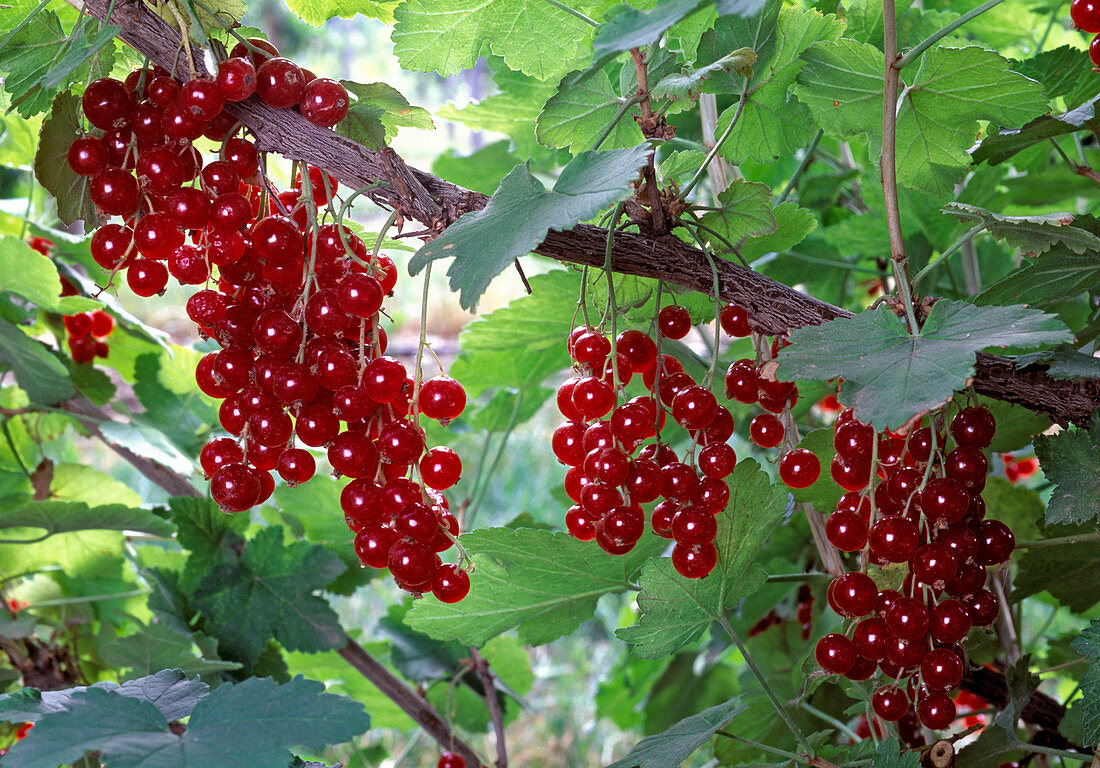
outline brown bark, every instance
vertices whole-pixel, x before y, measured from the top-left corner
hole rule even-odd
[[[380,181],[384,185],[367,193],[372,200],[424,225],[430,233],[439,233],[465,212],[483,209],[489,198],[411,167],[389,148],[375,152],[329,130],[311,124],[293,110],[275,110],[254,97],[226,108],[256,134],[257,148],[324,168],[346,186],[356,190]],[[978,358],[974,387],[978,392],[1027,407],[1062,423],[1086,424],[1092,412],[1100,406],[1100,380],[1065,381],[1052,379],[1040,369],[1018,372],[1007,358],[982,353]],[[801,326],[816,325],[851,313],[804,294],[742,266],[723,261],[718,264],[721,299],[745,306],[754,327],[768,334],[780,334]],[[713,275],[702,253],[673,236],[651,237],[643,234],[616,233],[611,261],[615,271],[645,277],[659,277],[676,285],[710,294]],[[179,33],[135,0],[117,0],[110,22],[121,26],[119,37],[156,63],[169,69],[178,57]],[[550,232],[535,252],[568,263],[602,266],[607,232],[603,228],[582,224],[564,232]],[[92,15],[104,20],[109,0],[88,0],[86,6]]]

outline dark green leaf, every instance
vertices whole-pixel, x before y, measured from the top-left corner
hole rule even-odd
[[[490,195],[498,188],[501,180],[517,163],[518,157],[510,151],[507,140],[492,143],[467,156],[457,156],[451,148],[437,156],[433,161],[431,169],[432,173],[468,189]]]
[[[196,652],[191,635],[178,632],[162,623],[156,623],[142,628],[136,633],[123,637],[110,636],[99,644],[99,658],[106,664],[120,671],[123,679],[150,675],[161,669],[177,669],[186,675],[196,675],[238,669],[241,665],[235,662],[206,659]]]
[[[824,381],[840,376],[844,379],[845,401],[853,406],[859,419],[878,428],[898,427],[913,416],[940,406],[974,374],[975,353],[991,347],[1030,346],[1067,341],[1068,330],[1053,316],[1020,307],[978,307],[962,302],[944,299],[937,302],[930,311],[919,336],[909,336],[904,321],[886,307],[869,310],[854,317],[834,320],[820,326],[797,329],[790,336],[792,344],[779,353],[781,378]]]
[[[593,43],[593,49],[597,59],[633,48],[646,46],[659,40],[661,36],[671,26],[696,10],[704,0],[666,0],[647,12],[624,5],[615,6],[612,12],[597,31]]]
[[[217,638],[223,657],[254,664],[271,636],[289,650],[317,651],[338,647],[347,640],[337,616],[324,598],[313,594],[341,574],[347,566],[322,546],[301,542],[284,545],[282,526],[271,526],[260,531],[248,542],[239,561],[215,565],[195,590],[194,605],[207,616],[206,630]]]
[[[1082,524],[1097,521],[1100,517],[1100,415],[1094,414],[1089,429],[1077,428],[1054,436],[1042,435],[1035,439],[1035,449],[1045,475],[1055,486],[1047,507],[1045,520],[1049,524]]]
[[[1062,45],[1056,48],[1045,50],[1029,58],[1013,62],[1013,69],[1023,75],[1039,82],[1043,85],[1046,97],[1051,100],[1063,97],[1068,106],[1076,106],[1096,95],[1100,88],[1100,82],[1095,78],[1081,78],[1078,66],[1080,62],[1080,49],[1069,45]]]
[[[975,206],[952,202],[942,210],[973,225],[980,224],[995,237],[1024,250],[1030,255],[1039,255],[1049,251],[1056,243],[1077,254],[1100,249],[1100,237],[1087,230],[1072,226],[1075,217],[1072,213],[1063,212],[1029,216],[1004,216]]]
[[[1026,302],[1029,306],[1048,307],[1057,302],[1074,297],[1100,284],[1100,262],[1095,253],[1075,254],[1063,247],[1055,247],[1049,252],[1026,262],[1024,266],[991,285],[974,299],[979,304],[1003,304]]]
[[[771,190],[764,184],[736,180],[718,196],[723,210],[708,213],[702,217],[703,223],[720,234],[736,246],[740,246],[742,240],[752,236],[768,235],[776,231],[777,225],[775,216],[770,202]]]
[[[89,177],[77,175],[69,166],[67,160],[68,149],[74,141],[82,135],[81,127],[79,99],[65,90],[54,99],[50,114],[43,122],[39,135],[38,148],[34,158],[34,169],[36,180],[57,200],[57,216],[63,223],[70,225],[82,219],[86,232],[95,229],[107,220],[99,213],[88,195]]]
[[[773,484],[754,460],[741,460],[727,480],[731,497],[726,508],[718,517],[718,535],[715,541],[719,562],[711,574],[701,579],[686,579],[676,571],[670,558],[654,558],[642,568],[638,604],[641,612],[637,624],[616,631],[616,635],[631,645],[634,654],[643,658],[657,658],[671,653],[698,638],[710,624],[723,618],[726,611],[765,582],[766,575],[756,563],[758,551],[786,512],[787,493],[785,489]]]
[[[591,542],[581,542],[563,532],[525,529],[491,528],[464,533],[459,539],[478,565],[471,575],[471,592],[460,604],[448,605],[428,596],[416,603],[407,616],[407,625],[436,639],[457,641],[479,647],[500,633],[517,628],[522,642],[536,646],[570,633],[592,616],[600,596],[626,591],[642,563],[665,548],[664,540],[646,534],[630,554],[618,557],[609,556]]]
[[[1005,130],[998,133],[992,133],[980,143],[973,153],[972,160],[977,163],[985,161],[993,165],[1004,162],[1019,152],[1040,142],[1045,142],[1049,139],[1084,129],[1093,130],[1100,128],[1095,112],[1095,106],[1099,96],[1070,111],[1056,116],[1049,115],[1038,117],[1017,130]]]
[[[1061,345],[1052,350],[1013,356],[1017,369],[1023,369],[1033,365],[1046,366],[1046,373],[1055,379],[1077,379],[1100,378],[1100,359],[1093,355],[1079,351],[1070,345]]]
[[[903,750],[897,737],[881,741],[873,759],[872,768],[917,768],[920,764],[919,753],[915,751]]]
[[[626,757],[611,764],[606,768],[665,768],[682,764],[694,752],[713,737],[717,731],[726,727],[734,717],[747,709],[740,696],[722,704],[718,705],[686,718],[662,733],[647,737],[634,746]]]
[[[196,582],[205,576],[216,565],[234,561],[244,543],[243,534],[248,524],[247,517],[222,513],[214,502],[208,499],[188,497],[176,497],[169,500],[170,515],[178,530],[177,539],[180,545],[190,553],[184,573],[185,578]]]
[[[144,428],[156,430],[177,449],[188,455],[196,456],[208,438],[212,424],[217,424],[217,408],[214,401],[199,390],[194,384],[194,371],[200,355],[191,349],[178,348],[169,353],[163,350],[139,354],[134,361],[134,391],[145,411],[131,418]]]
[[[625,198],[629,193],[629,187],[650,151],[645,145],[630,149],[582,153],[565,167],[550,192],[525,167],[517,166],[502,182],[500,188],[484,209],[464,215],[438,238],[422,247],[410,262],[410,272],[415,275],[433,260],[450,257],[456,258],[448,271],[452,289],[459,292],[463,308],[472,309],[492,279],[510,265],[514,259],[527,253],[539,244],[549,230],[565,230],[592,216],[602,208]]]
[[[1100,620],[1094,619],[1072,643],[1072,647],[1089,661],[1088,669],[1081,681],[1083,699],[1075,704],[1075,708],[1082,706],[1084,738],[1084,743],[1094,744],[1100,741]]]
[[[676,100],[693,100],[698,97],[705,82],[718,72],[732,73],[749,78],[754,74],[752,68],[756,61],[756,54],[749,48],[741,48],[712,63],[697,69],[687,69],[667,75],[659,80],[650,89],[651,98],[659,100],[669,99]]]
[[[19,385],[34,402],[46,405],[52,405],[73,396],[76,391],[68,377],[68,370],[43,344],[30,338],[16,326],[4,320],[0,320],[0,360],[9,364]]]
[[[1017,565],[1017,575],[1014,581],[1013,598],[1020,599],[1045,591],[1076,613],[1084,613],[1100,601],[1100,576],[1095,565],[1100,557],[1100,542],[1087,541],[1048,547],[1028,548],[1014,558]],[[1055,538],[1091,533],[1095,530],[1094,526],[1064,526],[1050,525],[1043,528],[1042,537]]]

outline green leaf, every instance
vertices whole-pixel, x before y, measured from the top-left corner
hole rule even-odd
[[[717,731],[726,727],[734,717],[747,709],[740,696],[725,703],[709,708],[698,714],[685,718],[666,731],[645,738],[633,747],[626,757],[611,764],[606,768],[663,768],[680,765],[694,752],[713,737]]]
[[[1055,486],[1046,510],[1045,519],[1048,524],[1082,524],[1100,520],[1100,415],[1094,414],[1089,429],[1079,428],[1063,431],[1055,436],[1039,435],[1034,443],[1044,474]]]
[[[987,162],[992,165],[1002,163],[1021,151],[1048,139],[1085,129],[1094,130],[1100,128],[1100,122],[1095,113],[1095,106],[1100,96],[1095,96],[1086,103],[1061,115],[1044,115],[1024,124],[1021,129],[992,132],[979,145],[973,153],[973,162]],[[1075,51],[1079,57],[1081,51]]]
[[[192,636],[177,631],[163,624],[157,623],[141,628],[138,632],[125,637],[109,636],[99,644],[98,653],[102,662],[120,671],[123,680],[152,674],[158,670],[167,668],[180,670],[184,675],[197,675],[237,669],[242,666],[237,662],[205,659],[195,649]]]
[[[33,249],[21,239],[12,235],[2,235],[0,239],[0,292],[7,292],[21,297],[47,311],[60,312],[59,295],[61,291],[61,284],[56,268],[50,258]]]
[[[674,181],[680,183],[688,181],[694,174],[698,168],[702,167],[706,157],[706,153],[696,150],[678,150],[668,154],[660,164],[658,168],[661,177],[666,183]]]
[[[537,0],[407,0],[394,10],[395,23],[392,34],[394,52],[403,68],[424,71],[436,71],[444,77],[475,66],[478,56],[488,52],[503,57],[508,67],[541,80],[555,78],[578,67],[593,32],[587,23],[553,5]]]
[[[153,678],[144,678],[114,689],[95,686],[70,692],[62,708],[44,715],[29,734],[7,753],[4,764],[20,768],[48,768],[77,761],[88,751],[98,751],[106,764],[122,768],[225,768],[227,759],[226,744],[233,744],[233,754],[242,756],[231,764],[256,768],[285,768],[293,758],[286,749],[298,745],[317,751],[362,735],[371,722],[359,703],[323,692],[323,684],[298,677],[281,686],[268,678],[251,678],[237,685],[224,684],[188,708],[168,711],[155,703],[160,687],[156,684],[146,691],[146,684],[159,678],[164,672]],[[170,731],[168,722],[191,714],[183,735]],[[141,693],[126,695],[125,686],[134,686]]]
[[[580,275],[575,271],[553,270],[530,278],[532,293],[515,299],[507,306],[481,316],[464,328],[460,336],[460,352],[450,372],[463,383],[469,396],[474,399],[491,387],[507,387],[523,393],[526,399],[549,376],[569,365],[568,353],[562,340],[571,330],[571,319],[580,291]]]
[[[642,588],[638,596],[640,615],[637,624],[616,631],[617,636],[632,646],[633,653],[642,658],[656,658],[667,655],[697,639],[712,622],[724,620],[725,612],[763,583],[767,576],[756,563],[757,552],[786,512],[787,491],[773,484],[755,461],[742,459],[727,480],[731,496],[726,508],[718,517],[718,534],[715,542],[718,552],[718,564],[711,574],[701,579],[686,579],[676,571],[670,558],[656,558],[645,564],[639,582]]]
[[[1076,296],[1100,283],[1100,262],[1095,253],[1075,254],[1057,245],[1049,252],[1026,262],[1024,266],[991,285],[974,299],[978,304],[1004,304],[1024,302],[1030,306],[1045,307]]]
[[[593,50],[597,59],[633,48],[646,46],[659,40],[663,33],[676,23],[693,12],[703,4],[703,0],[665,0],[646,12],[626,5],[615,6],[596,33],[593,43]]]
[[[492,279],[510,265],[514,259],[529,252],[541,242],[549,230],[566,230],[597,213],[600,209],[624,198],[650,150],[644,145],[630,149],[577,155],[564,169],[550,192],[522,165],[510,172],[484,209],[463,215],[438,238],[423,246],[410,261],[409,270],[415,275],[431,261],[449,257],[456,258],[448,270],[452,290],[460,291],[460,304],[472,310]]]
[[[20,528],[43,529],[46,536],[67,532],[83,530],[128,530],[144,532],[157,536],[170,537],[176,528],[172,524],[147,510],[117,504],[93,506],[80,502],[54,501],[36,501],[17,509],[0,512],[0,529]]]
[[[385,83],[362,84],[342,79],[342,85],[357,98],[350,106],[347,117],[336,126],[337,132],[371,149],[378,150],[386,146],[397,134],[399,127],[410,127],[432,131],[435,127],[429,113],[422,108],[413,106],[395,89]]]
[[[1030,548],[1015,557],[1017,572],[1013,587],[1013,599],[1020,599],[1047,591],[1060,603],[1076,613],[1085,613],[1100,601],[1100,577],[1095,566],[1100,556],[1100,542],[1086,541],[1077,543],[1050,547]],[[1043,536],[1052,538],[1093,532],[1095,526],[1062,526],[1050,525],[1043,528]]]
[[[940,45],[923,54],[919,68],[900,103],[897,124],[897,157],[899,180],[908,186],[935,192],[949,192],[971,160],[966,150],[973,144],[978,119],[1014,126],[1046,111],[1046,102],[1040,85],[1008,69],[1009,62],[998,54],[978,47],[950,48]],[[882,53],[870,45],[845,40],[818,45],[806,55],[807,65],[799,77],[798,97],[807,103],[817,122],[829,133],[838,136],[869,134],[875,144],[881,142]]]
[[[69,166],[67,160],[68,149],[74,141],[82,135],[81,128],[79,98],[64,90],[54,99],[50,114],[43,122],[38,141],[38,148],[34,158],[34,172],[37,180],[57,202],[57,216],[64,224],[71,225],[78,220],[82,220],[86,232],[97,228],[107,221],[98,211],[88,195],[90,178],[76,174]]]
[[[358,14],[378,20],[388,25],[394,22],[393,11],[400,4],[400,0],[288,0],[287,7],[307,24],[316,27],[321,27],[329,20],[337,17],[347,19],[353,18]]]
[[[749,48],[741,48],[712,63],[698,69],[686,68],[682,71],[669,74],[657,81],[650,89],[651,98],[658,100],[696,99],[702,90],[705,82],[718,72],[732,73],[748,78],[752,77],[757,54]]]
[[[99,21],[85,17],[70,35],[65,33],[57,14],[50,10],[44,10],[37,15],[33,22],[11,37],[5,37],[0,48],[0,70],[5,73],[4,88],[12,97],[12,106],[25,118],[46,110],[59,90],[67,90],[71,85],[89,80],[89,60],[104,49],[119,32],[119,27],[112,25],[101,25]],[[109,73],[114,57],[109,47],[104,53],[97,69],[96,77]]]
[[[1012,357],[1018,370],[1034,365],[1046,366],[1046,373],[1053,378],[1062,379],[1077,379],[1100,378],[1100,359],[1091,354],[1079,351],[1069,344],[1049,350]]]
[[[920,761],[919,752],[910,750],[903,750],[898,738],[891,738],[882,741],[875,753],[871,768],[918,768]]]
[[[11,366],[17,383],[34,402],[46,405],[52,405],[73,396],[76,391],[68,377],[68,371],[58,358],[51,354],[43,344],[30,338],[17,327],[6,320],[0,319],[0,360]]]
[[[226,745],[232,744],[234,752],[246,760],[239,765],[257,768],[285,768],[289,758],[286,751],[290,746],[301,746],[318,751],[331,744],[339,744],[359,736],[370,727],[370,718],[359,703],[325,692],[321,683],[298,676],[281,686],[268,678],[251,678],[236,685],[222,685],[210,693],[193,711],[182,739],[187,768],[225,768]]]
[[[206,630],[217,637],[223,656],[253,664],[259,658],[269,638],[273,637],[290,650],[318,651],[338,647],[347,641],[337,616],[324,598],[313,594],[341,574],[346,568],[338,557],[321,546],[300,542],[284,546],[282,526],[272,526],[259,531],[247,544],[239,560],[214,566],[195,591],[193,604],[207,616]]]
[[[108,681],[96,683],[91,686],[48,691],[26,688],[11,694],[0,696],[0,719],[12,722],[36,722],[46,715],[66,711],[73,703],[74,695],[89,688],[113,692],[123,697],[142,700],[152,704],[165,719],[180,719],[188,716],[195,705],[210,689],[207,685],[197,680],[188,680],[180,670],[162,670],[151,676],[126,682],[121,685]]]
[[[765,184],[749,182],[739,179],[733,182],[718,196],[723,210],[706,213],[702,218],[702,222],[719,233],[736,246],[744,239],[753,236],[769,235],[777,230],[776,220],[770,201],[771,191]]]
[[[217,423],[217,402],[203,393],[195,386],[194,375],[195,367],[201,355],[190,348],[172,346],[171,351],[159,349],[155,352],[143,352],[134,359],[133,388],[144,409],[144,413],[132,415],[131,420],[147,431],[151,429],[156,431],[173,446],[188,455],[197,455],[209,437],[211,425]],[[162,450],[170,450],[162,445]]]
[[[244,542],[243,535],[248,525],[247,517],[222,513],[214,502],[208,499],[191,497],[175,497],[169,500],[170,515],[178,530],[177,539],[179,545],[190,552],[184,573],[185,577],[196,580],[202,577],[215,565],[233,561]]]
[[[1094,78],[1081,78],[1077,65],[1080,61],[1081,49],[1068,45],[1062,45],[1055,48],[1044,50],[1029,58],[1012,62],[1014,71],[1039,82],[1043,85],[1045,95],[1050,100],[1063,97],[1067,106],[1076,106],[1097,95],[1100,90],[1100,83]]]
[[[747,260],[754,260],[772,252],[783,252],[799,244],[818,227],[818,219],[810,209],[801,207],[793,201],[786,201],[774,207],[772,211],[776,221],[776,229],[771,233],[748,238],[741,250],[742,256]]]
[[[1075,216],[1067,212],[1062,212],[1030,216],[1008,216],[997,214],[979,207],[953,202],[944,207],[943,212],[954,216],[973,225],[980,224],[996,238],[1007,241],[1010,245],[1023,249],[1030,255],[1044,254],[1057,244],[1077,254],[1100,250],[1100,238],[1088,230],[1072,226]]]
[[[1083,694],[1083,699],[1075,705],[1083,707],[1083,723],[1085,743],[1094,744],[1100,741],[1100,620],[1094,619],[1072,643],[1072,647],[1089,661],[1088,669],[1080,681]]]
[[[614,119],[628,99],[615,93],[608,75],[602,70],[594,70],[578,80],[572,75],[567,75],[560,83],[557,91],[546,103],[536,122],[536,138],[546,147],[567,148],[576,153],[592,148],[594,141]],[[638,111],[633,107],[620,119],[611,133],[601,146],[605,149],[632,147],[642,142],[644,138],[638,125],[629,113]]]
[[[563,532],[527,529],[489,528],[463,534],[459,539],[478,565],[471,575],[471,592],[460,604],[449,605],[427,596],[412,607],[405,620],[409,626],[438,640],[457,640],[465,644],[479,647],[495,636],[516,627],[523,643],[538,646],[570,633],[592,616],[600,596],[629,590],[631,580],[643,562],[665,548],[664,541],[647,534],[629,555],[615,557],[608,555],[590,542],[582,542]]]
[[[447,105],[439,109],[436,114],[441,118],[461,123],[475,130],[486,130],[504,134],[511,138],[518,153],[537,152],[540,146],[535,137],[536,120],[542,111],[544,105],[557,91],[557,82],[542,82],[518,73],[505,70],[496,74],[494,80],[500,92],[482,99],[459,110]],[[506,170],[510,170],[516,163],[511,163]]]
[[[715,46],[721,41],[727,46],[723,56],[738,47],[747,45],[758,52],[754,78],[747,84],[748,98],[733,130],[721,150],[723,156],[733,164],[750,160],[766,163],[778,157],[792,154],[812,138],[815,129],[808,108],[789,92],[804,64],[804,57],[823,41],[835,40],[842,32],[844,24],[831,14],[823,14],[815,9],[786,8],[775,17],[779,4],[771,3],[763,12],[747,23],[720,19],[713,32],[714,42],[701,43],[699,64],[717,61]],[[738,112],[739,106],[735,104],[724,111],[718,118],[716,133],[722,134]],[[714,77],[715,90],[723,88],[721,78]]]
[[[791,332],[791,345],[779,352],[781,378],[825,381],[838,376],[843,377],[845,401],[851,404],[860,420],[880,428],[896,428],[915,415],[938,407],[964,386],[974,372],[975,353],[992,347],[1031,346],[1065,341],[1070,333],[1056,317],[1038,311],[1017,307],[978,307],[962,302],[943,299],[933,305],[918,336],[909,336],[904,321],[886,307],[865,311],[854,317],[834,320],[819,326],[801,328]]]

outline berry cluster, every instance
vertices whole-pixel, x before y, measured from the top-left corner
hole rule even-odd
[[[983,407],[966,407],[950,420],[951,446],[936,426],[915,428],[904,435],[888,432],[880,435],[845,409],[836,420],[834,435],[836,455],[829,472],[845,492],[826,524],[826,536],[835,547],[846,552],[861,552],[864,569],[847,573],[830,582],[828,604],[844,618],[855,619],[847,633],[825,635],[816,646],[816,659],[823,669],[856,680],[867,680],[877,669],[899,683],[882,686],[873,694],[872,705],[879,718],[895,721],[905,717],[914,704],[917,719],[929,729],[946,729],[956,718],[956,704],[948,694],[960,684],[966,666],[962,643],[972,627],[987,627],[998,617],[999,601],[986,586],[987,569],[1006,562],[1016,543],[1010,529],[999,521],[986,519],[982,496],[989,464],[982,449],[991,443],[997,425],[991,413]],[[905,563],[907,572],[899,589],[879,589],[866,567]]]
[[[689,579],[707,576],[717,563],[715,516],[725,509],[730,494],[724,479],[734,469],[738,457],[727,442],[734,432],[733,417],[708,388],[697,383],[674,357],[660,353],[653,337],[635,329],[624,331],[612,342],[602,331],[589,327],[577,327],[570,333],[568,348],[578,374],[566,380],[557,391],[558,408],[567,421],[555,429],[552,444],[556,457],[567,466],[565,490],[574,503],[565,516],[569,533],[581,540],[593,540],[608,554],[629,553],[644,532],[646,514],[642,505],[662,499],[650,512],[650,523],[655,534],[675,540],[671,559],[677,571]],[[683,339],[692,327],[690,315],[682,306],[662,307],[657,317],[658,333],[668,339]],[[690,434],[693,442],[682,458],[659,438],[667,413]],[[747,336],[750,332],[744,310],[731,304],[722,311],[722,326],[730,335]],[[619,403],[621,390],[637,373],[649,393]]]
[[[1070,8],[1071,18],[1073,22],[1081,31],[1095,35],[1089,47],[1089,56],[1095,67],[1100,67],[1100,26],[1100,0],[1072,0]]]
[[[294,188],[280,193],[264,175],[261,156],[223,106],[255,94],[274,107],[299,109],[311,122],[331,127],[347,113],[347,95],[340,83],[306,74],[265,41],[253,40],[234,49],[213,80],[197,78],[181,84],[160,69],[136,70],[123,82],[109,78],[91,82],[83,96],[83,114],[101,133],[77,139],[68,152],[72,170],[91,178],[90,197],[103,213],[123,217],[123,222],[106,224],[93,235],[90,252],[97,263],[113,273],[124,271],[131,290],[145,297],[163,292],[170,275],[183,285],[206,286],[188,299],[186,313],[221,349],[201,358],[195,376],[201,391],[222,401],[218,420],[231,437],[214,438],[201,450],[200,461],[215,500],[226,512],[241,512],[267,500],[274,488],[273,470],[290,486],[310,480],[317,468],[308,448],[325,448],[334,475],[352,478],[342,491],[341,506],[362,564],[390,570],[398,585],[414,594],[431,590],[443,602],[460,601],[469,591],[468,573],[438,556],[451,547],[459,527],[441,492],[458,481],[462,462],[448,447],[426,448],[419,415],[446,423],[461,414],[467,398],[461,384],[445,376],[415,381],[400,361],[385,354],[388,340],[380,324],[383,300],[396,286],[397,269],[387,256],[369,252],[361,240],[342,223],[322,223],[321,207],[331,212],[337,181],[315,167],[298,173]],[[194,143],[202,136],[216,143],[218,156],[205,163]]]
[[[797,404],[799,397],[797,387],[793,382],[780,381],[774,378],[775,363],[767,362],[759,363],[751,359],[745,358],[736,361],[729,366],[726,375],[726,393],[729,398],[745,404],[758,404],[765,410],[750,421],[749,431],[750,439],[761,448],[774,448],[782,444],[786,435],[786,430],[778,415]],[[794,449],[785,452],[779,462],[779,477],[788,487],[799,489],[808,487],[817,481],[821,473],[820,461],[814,453],[806,449]],[[778,350],[780,342],[777,338],[772,347],[772,357]]]
[[[110,351],[106,339],[114,329],[114,319],[108,314],[100,310],[63,316],[63,324],[67,334],[67,343],[74,363],[92,363],[97,357],[106,358]]]

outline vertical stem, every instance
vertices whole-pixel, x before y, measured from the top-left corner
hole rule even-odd
[[[496,768],[507,768],[508,762],[504,731],[503,715],[489,668],[488,663],[480,653],[471,646],[470,651],[471,657],[485,692],[486,700],[496,739],[496,750],[497,758],[495,764]]]
[[[731,640],[738,649],[752,673],[756,678],[771,702],[777,713],[791,732],[800,750],[807,755],[813,754],[804,735],[799,727],[793,720],[789,712],[772,689],[750,653],[738,635],[724,615],[719,615],[719,622]]]
[[[965,242],[961,247],[961,263],[965,288],[968,296],[973,296],[981,292],[982,283],[976,250],[976,245],[972,239]]]
[[[903,304],[911,334],[917,334],[919,330],[914,311],[907,268],[907,257],[905,252],[898,199],[896,169],[896,119],[900,73],[898,67],[896,14],[894,0],[883,0],[885,65],[883,123],[883,135],[880,162],[888,231],[891,248],[891,262],[900,300]]]
[[[716,142],[715,130],[717,125],[718,113],[715,94],[701,94],[699,100],[700,116],[703,144],[708,148],[712,148]],[[719,205],[718,195],[729,186],[730,177],[734,172],[723,158],[717,157],[707,165],[707,172],[710,178],[714,205]]]
[[[653,123],[654,119],[649,96],[647,67],[645,56],[639,48],[631,48],[630,53],[635,66],[640,114],[643,133],[647,138],[652,138],[656,127]],[[654,162],[655,152],[651,152],[644,172],[650,205],[652,225],[658,235],[668,233],[668,225],[665,218],[665,213],[660,198],[660,190],[657,182]]]

